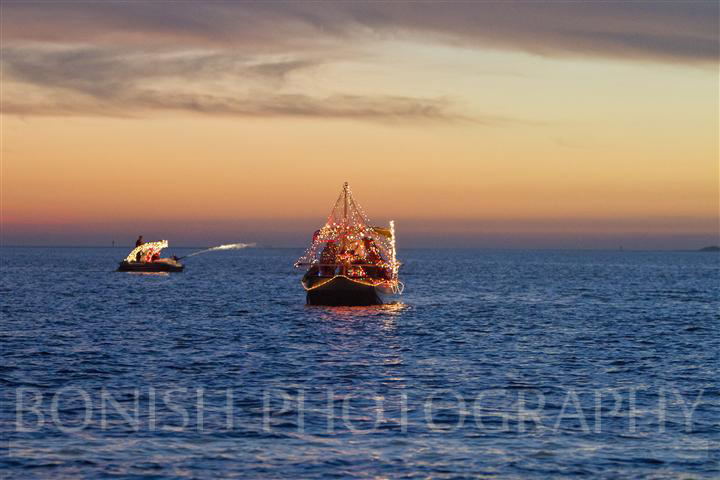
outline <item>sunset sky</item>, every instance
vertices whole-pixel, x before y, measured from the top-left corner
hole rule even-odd
[[[280,246],[303,246],[324,220],[345,180],[368,215],[379,224],[395,219],[401,246],[584,248],[696,248],[718,243],[719,163],[718,2],[481,2],[451,3],[275,2],[253,3],[209,2],[15,2],[2,0],[2,59],[2,244],[89,245],[129,244],[141,233],[148,239],[169,238],[171,245],[203,245],[251,241]]]

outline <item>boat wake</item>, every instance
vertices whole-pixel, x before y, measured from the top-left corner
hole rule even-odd
[[[205,253],[218,250],[231,250],[242,249],[251,247],[255,247],[257,245],[254,243],[236,243],[232,244],[227,244],[213,247],[186,255],[184,258],[186,258]]]

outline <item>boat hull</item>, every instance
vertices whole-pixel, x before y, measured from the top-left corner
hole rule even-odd
[[[391,288],[386,285],[373,285],[341,275],[329,278],[319,277],[305,277],[302,282],[306,290],[306,304],[311,305],[342,306],[364,306],[385,304],[394,302],[397,298],[397,294],[393,292]]]
[[[184,268],[182,264],[172,261],[139,262],[130,262],[124,261],[119,264],[117,271],[124,272],[182,272]]]

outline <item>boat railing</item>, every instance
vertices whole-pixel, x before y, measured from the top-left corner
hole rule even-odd
[[[386,264],[381,263],[373,264],[362,263],[364,264],[354,263],[322,263],[323,264],[317,263],[298,263],[297,266],[307,266],[330,267],[345,267],[350,266],[373,267],[382,267]]]

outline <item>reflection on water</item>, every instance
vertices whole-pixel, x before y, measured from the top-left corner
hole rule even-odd
[[[367,340],[368,331],[383,332],[385,335],[380,335],[375,339],[384,345],[393,338],[390,334],[394,333],[398,324],[402,319],[403,314],[410,311],[410,307],[403,303],[397,302],[392,304],[344,307],[334,306],[306,306],[306,311],[312,313],[313,322],[318,322],[318,334],[327,330],[336,334],[342,334],[352,337],[358,337],[363,342]],[[352,345],[346,343],[344,349],[354,349]],[[343,338],[343,342],[349,342],[345,337],[337,337]]]
[[[171,273],[167,272],[139,272],[135,271],[137,272],[121,272],[123,273],[127,273],[132,275],[151,276],[167,276]]]
[[[330,306],[306,305],[307,308],[320,315],[320,318],[328,320],[346,318],[354,318],[369,317],[381,315],[398,315],[409,307],[403,302],[395,302],[390,304],[363,306]]]

